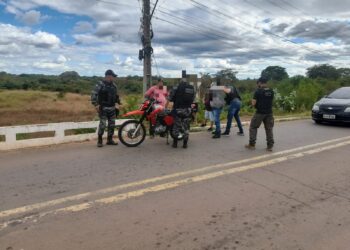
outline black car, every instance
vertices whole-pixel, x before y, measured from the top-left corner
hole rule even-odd
[[[315,103],[312,109],[312,118],[316,123],[327,122],[335,122],[350,123],[350,87],[343,87],[336,90],[327,96]]]

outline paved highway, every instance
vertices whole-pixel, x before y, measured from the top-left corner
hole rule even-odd
[[[213,141],[207,132],[191,134],[189,149],[174,149],[166,145],[163,138],[148,140],[136,149],[123,146],[96,148],[95,142],[88,142],[6,152],[0,153],[0,250],[4,250],[121,249],[277,249],[316,249],[350,249],[350,128],[345,126],[316,125],[310,120],[276,123],[275,132],[276,145],[272,154],[265,151],[265,133],[261,127],[256,150],[252,151],[243,148],[248,140],[248,133],[244,137],[233,135]]]

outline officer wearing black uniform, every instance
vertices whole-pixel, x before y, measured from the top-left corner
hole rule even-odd
[[[106,127],[106,120],[108,120],[108,128],[107,145],[117,145],[118,143],[113,140],[114,131],[115,127],[115,120],[118,112],[120,111],[116,108],[116,104],[120,105],[120,100],[117,92],[117,88],[114,82],[117,75],[110,69],[105,72],[105,79],[97,83],[91,95],[91,102],[95,107],[99,115],[100,121],[98,129],[98,141],[97,146],[102,148],[103,144],[102,136]]]
[[[187,148],[188,143],[190,126],[191,118],[191,106],[195,98],[195,94],[194,87],[187,83],[186,77],[183,74],[183,78],[180,84],[172,90],[169,96],[168,100],[173,103],[173,112],[175,120],[173,129],[174,139],[172,147],[177,148],[179,132],[182,131],[184,135],[183,136],[183,148]]]

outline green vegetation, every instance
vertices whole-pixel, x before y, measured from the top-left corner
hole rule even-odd
[[[97,77],[83,77],[72,71],[67,71],[58,76],[36,75],[23,74],[15,75],[0,71],[0,113],[1,117],[0,126],[39,123],[70,121],[85,121],[97,118],[96,113],[90,103],[90,94],[96,83],[103,78]],[[278,66],[270,66],[262,71],[261,75],[269,79],[269,83],[276,93],[274,110],[276,115],[295,115],[309,113],[314,102],[338,88],[344,86],[350,86],[350,68],[337,68],[327,64],[313,66],[307,69],[307,76],[297,76],[289,77],[285,68]],[[256,88],[256,79],[237,80],[237,72],[233,69],[218,70],[217,74],[201,73],[201,85],[199,91],[200,110],[197,116],[197,121],[202,122],[204,118],[204,107],[200,100],[203,100],[205,91],[215,79],[219,76],[226,85],[234,84],[240,92],[243,105],[241,111],[242,116],[250,116],[254,111],[250,104],[252,95]],[[142,77],[136,76],[129,76],[116,79],[122,102],[121,114],[137,109],[142,102]],[[171,78],[164,78],[165,83],[170,90],[181,79]],[[74,131],[75,134],[81,131]]]

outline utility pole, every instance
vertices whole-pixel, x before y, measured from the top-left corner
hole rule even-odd
[[[142,37],[143,49],[144,64],[143,75],[143,93],[145,93],[147,89],[151,86],[152,74],[151,69],[151,58],[153,51],[153,49],[151,45],[151,21],[150,4],[150,0],[143,0],[143,33]]]

